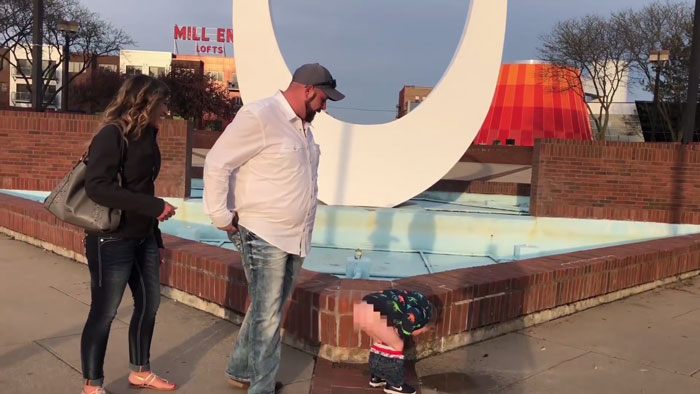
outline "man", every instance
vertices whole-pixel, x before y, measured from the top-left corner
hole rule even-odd
[[[243,106],[233,121],[222,134],[205,158],[203,207],[216,227],[227,232],[242,255],[244,270],[248,281],[251,304],[240,329],[226,373],[234,386],[248,389],[248,394],[273,393],[275,389],[275,379],[279,368],[281,347],[280,330],[282,309],[292,291],[294,279],[309,251],[317,203],[317,171],[320,152],[310,128],[310,123],[318,112],[325,109],[327,100],[338,101],[345,96],[336,90],[336,82],[326,68],[317,63],[303,65],[294,72],[292,81],[287,89],[272,96]]]

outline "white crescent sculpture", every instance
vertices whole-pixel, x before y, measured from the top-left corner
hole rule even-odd
[[[507,0],[472,0],[462,36],[450,64],[441,79],[423,103],[404,117],[385,124],[361,125],[340,121],[325,113],[318,114],[314,122],[315,138],[321,147],[321,157],[319,171],[319,199],[326,204],[381,207],[392,207],[408,200],[424,191],[444,176],[458,161],[475,138],[489,110],[500,69],[506,25]],[[285,88],[291,80],[291,74],[280,51],[275,34],[268,0],[233,0],[234,45],[238,80],[244,102],[250,102],[272,95],[277,90]],[[338,89],[343,92],[343,80],[334,75],[338,81]],[[317,62],[316,58],[309,58],[308,63]]]

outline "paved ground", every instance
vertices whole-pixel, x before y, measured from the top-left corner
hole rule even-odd
[[[615,393],[700,393],[700,354],[697,350],[700,346],[700,279],[691,280],[598,307],[535,327],[510,334],[419,362],[417,369],[423,385],[423,394],[438,392],[461,393],[554,394]]]
[[[0,353],[0,393],[26,393],[79,394],[81,387],[79,344],[80,336],[89,308],[89,276],[87,267],[32,246],[0,236]],[[232,393],[241,392],[229,387],[223,375],[228,353],[232,349],[238,326],[163,297],[157,320],[151,355],[151,360],[154,371],[179,384],[178,393]],[[128,290],[112,328],[105,365],[106,389],[111,393],[134,392],[127,389],[128,358],[127,329],[131,311],[131,297]],[[282,393],[297,394],[309,393],[314,364],[313,357],[285,346],[280,380],[287,385]]]
[[[508,393],[512,394],[585,393],[700,393],[700,335],[700,278],[653,291],[418,362],[415,369],[422,382],[422,393]],[[79,339],[89,303],[88,274],[85,266],[0,235],[0,393],[80,393]],[[164,298],[158,317],[152,355],[153,370],[182,385],[178,393],[238,393],[223,380],[223,369],[237,332],[235,325]],[[341,394],[381,392],[377,390],[352,389],[366,384],[363,368],[350,368],[319,362],[314,376],[314,358],[285,346],[280,380],[287,384],[283,393],[309,393],[312,387],[314,393]],[[128,293],[114,323],[106,363],[106,387],[110,393],[128,393],[126,380],[127,350],[126,330],[130,313]]]

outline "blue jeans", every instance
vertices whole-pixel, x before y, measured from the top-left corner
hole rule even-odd
[[[130,369],[134,371],[150,371],[150,349],[156,314],[160,301],[160,279],[158,247],[154,236],[125,239],[88,234],[85,238],[86,253],[91,279],[91,302],[89,314],[81,338],[81,360],[84,379],[88,380],[91,385],[100,386],[104,383],[103,364],[111,325],[128,283],[134,300],[134,308],[129,327],[129,353]]]
[[[284,252],[241,226],[238,234],[230,236],[237,248],[241,252],[251,303],[238,334],[234,349],[231,355],[226,373],[230,377],[240,381],[250,382],[248,394],[271,394],[275,392],[275,384],[281,356],[281,344],[280,331],[282,311],[293,288],[295,278],[303,263],[302,257]]]

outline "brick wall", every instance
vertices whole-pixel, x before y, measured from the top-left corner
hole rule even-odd
[[[0,111],[0,171],[0,188],[9,189],[38,190],[51,191],[56,184],[71,168],[87,147],[101,120],[101,116],[49,112],[13,111]],[[156,184],[156,194],[160,196],[177,197],[188,197],[190,185],[188,171],[191,160],[191,151],[188,124],[184,121],[165,120],[162,124],[159,133],[159,144],[162,155],[162,169]]]
[[[529,146],[514,146],[492,145],[471,145],[459,161],[464,162],[491,163],[503,164],[524,165],[532,165],[533,155],[533,147]]]
[[[485,266],[461,269],[392,281],[347,280],[302,269],[284,320],[287,340],[335,361],[362,361],[370,344],[367,336],[354,331],[352,325],[352,305],[368,293],[391,287],[404,288],[422,291],[433,301],[440,316],[435,330],[417,340],[423,355],[452,349],[464,341],[458,337],[472,330],[510,321],[523,316],[645,284],[700,269],[700,235],[690,235]],[[161,268],[161,283],[243,314],[249,304],[246,282],[239,255],[232,251],[171,236],[164,235],[166,259]],[[42,208],[41,204],[15,197],[0,194],[0,226],[83,256],[83,232],[76,227],[62,223]]]
[[[644,143],[560,140],[538,140],[535,146],[530,209],[533,216],[567,217],[700,224],[700,144],[684,145],[669,143]]]
[[[218,131],[202,130],[194,130],[193,135],[193,148],[202,149],[210,149],[214,144],[218,138],[222,133]]]
[[[443,179],[431,186],[428,190],[431,191],[481,194],[512,195],[510,196],[530,196],[531,189],[530,184],[518,183],[481,181],[477,180],[468,181]]]
[[[460,162],[495,163],[502,164],[527,165],[531,165],[533,157],[533,147],[527,146],[502,146],[480,145],[471,145],[460,159]],[[210,149],[221,134],[221,132],[202,130],[195,130],[193,136],[193,148]]]

